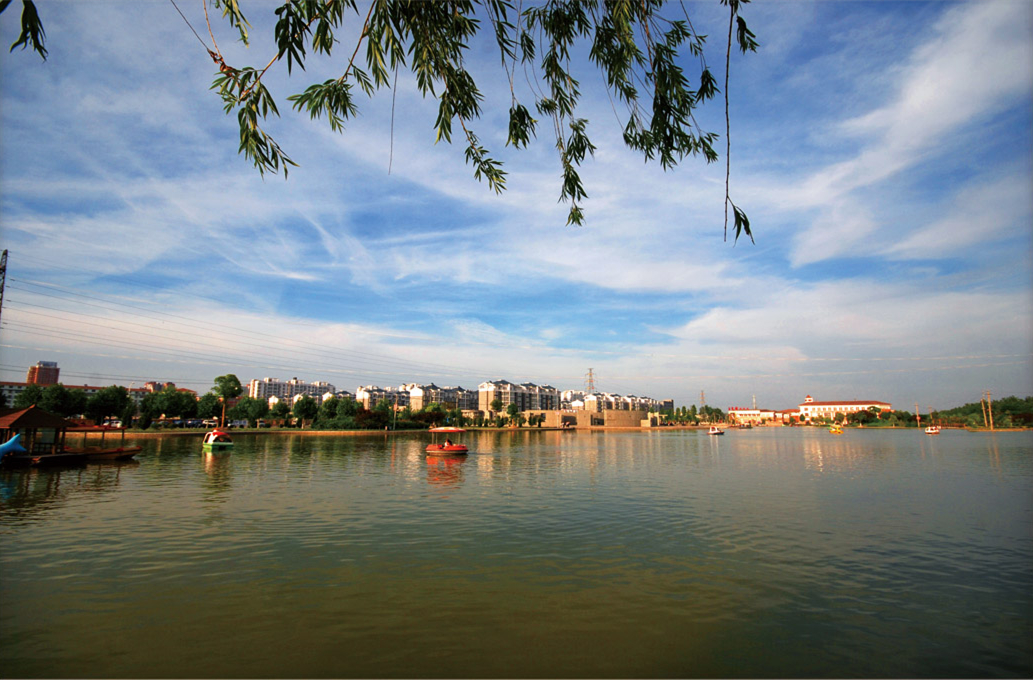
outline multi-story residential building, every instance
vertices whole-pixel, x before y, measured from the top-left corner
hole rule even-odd
[[[367,385],[358,387],[355,394],[355,400],[368,410],[374,408],[382,400],[386,399],[394,408],[403,408],[410,404],[410,395],[408,389],[391,387],[383,388],[373,385]]]
[[[39,361],[36,365],[29,368],[27,373],[26,384],[51,385],[59,383],[59,368],[57,362],[45,361]]]
[[[514,384],[504,380],[482,382],[478,388],[478,408],[482,411],[491,411],[491,402],[498,398],[501,403],[504,412],[510,404],[516,404],[519,411],[536,410],[556,410],[560,408],[560,395],[557,389],[549,385],[540,386],[532,383]]]
[[[267,377],[261,380],[255,379],[251,380],[248,386],[248,396],[255,399],[264,399],[268,400],[272,397],[277,397],[279,401],[293,402],[295,397],[301,395],[308,395],[314,398],[320,404],[324,394],[336,392],[335,388],[332,384],[321,381],[316,381],[311,383],[294,378],[286,382]]]
[[[826,401],[814,401],[811,395],[806,395],[805,402],[799,405],[800,420],[808,421],[818,418],[832,418],[838,413],[845,415],[867,410],[873,407],[882,412],[888,412],[893,410],[890,403],[872,400]]]
[[[565,402],[575,401],[576,400],[585,398],[585,390],[563,390],[560,394],[560,401]]]
[[[461,410],[472,410],[477,408],[478,402],[478,393],[461,387],[440,387],[432,383],[428,385],[411,384],[403,386],[402,389],[408,389],[409,397],[409,405],[414,411],[419,410],[432,403],[438,403],[448,408],[457,408]]]
[[[624,396],[617,394],[595,392],[597,393],[586,394],[581,398],[569,402],[569,408],[576,410],[585,410],[593,412],[600,412],[612,410],[643,411],[655,411],[660,409],[664,403],[652,398],[630,395]],[[671,409],[674,401],[669,401]]]

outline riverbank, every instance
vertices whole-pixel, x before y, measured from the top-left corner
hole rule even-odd
[[[279,435],[337,437],[385,436],[395,434],[428,433],[425,429],[389,430],[337,430],[281,428],[245,429],[229,429],[230,436],[256,436]],[[463,428],[470,432],[508,432],[512,433],[529,432],[627,432],[631,431],[654,432],[707,430],[710,425],[675,425],[658,427],[609,427],[599,426],[576,428],[538,428],[522,427],[518,428],[474,427]],[[189,430],[126,430],[126,437],[133,439],[151,439],[193,437],[202,438],[208,429],[191,429]],[[965,431],[975,433],[1015,432],[1030,431],[1032,428],[944,428],[944,430]],[[882,427],[847,427],[844,431],[857,430],[912,430],[922,433],[922,428],[884,426]],[[827,429],[822,425],[798,425],[793,428]],[[760,426],[752,429],[781,429],[781,426]],[[726,425],[720,426],[729,431],[740,430],[735,426]]]

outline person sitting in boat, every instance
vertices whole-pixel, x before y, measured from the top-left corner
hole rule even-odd
[[[450,439],[446,438],[444,445],[444,447],[450,447],[453,445]]]

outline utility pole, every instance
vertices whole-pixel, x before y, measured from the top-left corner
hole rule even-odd
[[[4,249],[0,258],[0,314],[2,314],[2,310],[4,287],[5,283],[8,254],[8,250]]]
[[[917,403],[915,403],[915,410],[917,423],[917,427],[921,429],[921,420],[920,415],[919,408]]]
[[[990,430],[993,431],[994,430],[994,426],[992,408],[992,404],[991,393],[988,389],[986,392],[987,408],[988,413],[989,411],[989,422]]]
[[[981,395],[980,403],[983,417],[984,419],[984,427],[988,427],[989,425],[988,423],[986,407],[984,399],[984,395]]]

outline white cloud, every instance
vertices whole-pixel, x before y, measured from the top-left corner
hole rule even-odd
[[[1017,172],[993,181],[963,188],[948,208],[948,215],[915,231],[909,236],[886,249],[885,255],[897,259],[915,258],[929,259],[962,254],[964,250],[990,239],[1000,239],[1012,234],[1028,233],[1033,215],[1033,190],[1028,184],[1028,178]]]
[[[797,236],[792,260],[794,265],[806,264],[842,254],[843,248],[820,249],[810,246],[815,240],[825,239],[841,243],[852,243],[858,226],[851,220],[841,220],[843,215],[853,213],[851,192],[889,180],[927,156],[952,151],[951,136],[961,128],[978,123],[1030,93],[1033,76],[1033,50],[1030,5],[1016,2],[978,2],[952,7],[931,30],[932,38],[914,50],[906,65],[893,74],[899,78],[896,94],[886,105],[843,123],[840,128],[847,135],[864,137],[872,141],[854,157],[828,166],[788,192],[783,204],[795,202],[798,207],[821,207],[824,216]]]

